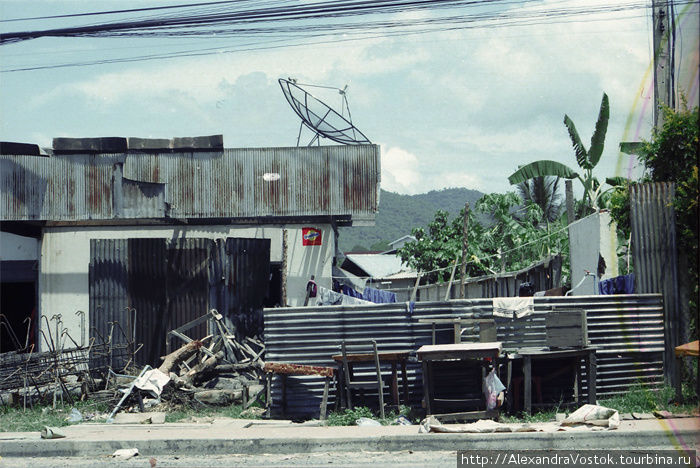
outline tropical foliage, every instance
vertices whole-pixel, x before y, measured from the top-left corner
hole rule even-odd
[[[698,235],[698,223],[700,214],[698,208],[699,189],[698,180],[698,159],[700,155],[700,131],[698,114],[698,107],[674,111],[668,107],[663,109],[664,122],[662,127],[654,130],[651,141],[644,142],[639,155],[649,172],[649,178],[653,181],[671,181],[676,183],[676,193],[674,204],[676,215],[681,264],[687,262],[688,282],[690,289],[691,318],[697,317],[698,309],[698,254],[698,246],[700,242]],[[697,321],[693,319],[695,332],[697,337]]]
[[[564,115],[564,122],[573,146],[577,164],[582,172],[582,174],[559,162],[550,160],[538,160],[521,167],[508,178],[510,183],[515,185],[537,177],[554,176],[570,179],[578,179],[583,187],[583,195],[582,206],[585,214],[599,209],[604,192],[602,186],[593,174],[593,170],[599,162],[603,152],[609,117],[609,103],[608,96],[604,93],[601,103],[598,117],[589,148],[585,147],[573,122],[568,115]]]
[[[500,272],[517,270],[525,267],[549,254],[560,253],[568,250],[568,243],[565,231],[560,223],[547,223],[539,206],[533,203],[523,205],[523,201],[514,191],[504,194],[488,194],[479,199],[469,214],[468,235],[467,274],[471,277]],[[414,268],[429,273],[425,276],[429,282],[446,280],[450,275],[455,262],[461,262],[463,233],[464,210],[450,223],[448,213],[439,210],[427,230],[420,228],[412,230],[417,240],[407,244],[397,252],[404,261]],[[479,215],[487,215],[491,221],[482,223]]]
[[[561,185],[561,178],[553,176],[538,176],[520,183],[516,186],[520,196],[526,204],[532,203],[538,206],[543,212],[543,219],[548,222],[555,222],[559,217],[562,210],[562,197],[559,190]]]

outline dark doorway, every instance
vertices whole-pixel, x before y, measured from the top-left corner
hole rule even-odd
[[[19,351],[34,342],[33,336],[28,333],[30,324],[29,317],[33,325],[36,312],[36,291],[34,282],[20,282],[16,283],[2,282],[0,286],[0,352]]]
[[[129,323],[128,308],[135,310],[135,330],[126,334],[134,333],[136,343],[144,345],[135,357],[137,363],[158,366],[166,350],[167,333],[203,315],[213,307],[224,315],[229,325],[238,335],[253,336],[262,333],[262,306],[267,295],[270,272],[269,251],[270,239],[240,239],[232,238],[217,241],[199,238],[160,239],[143,238],[139,239],[99,239],[91,241],[90,298],[90,315],[91,329],[105,329],[107,320]],[[188,336],[196,339],[207,335],[206,323],[187,331]],[[174,338],[170,346],[177,347],[184,343]]]
[[[37,292],[36,286],[37,280],[36,261],[0,261],[0,352],[23,351],[35,343]]]
[[[271,263],[270,268],[268,288],[268,293],[266,296],[264,303],[264,307],[268,308],[281,306],[282,296],[282,280],[281,263]]]

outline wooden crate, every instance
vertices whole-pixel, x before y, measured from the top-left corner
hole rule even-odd
[[[548,312],[545,319],[546,331],[546,343],[549,348],[580,348],[588,346],[588,341],[586,315],[586,311],[582,309],[559,309]]]

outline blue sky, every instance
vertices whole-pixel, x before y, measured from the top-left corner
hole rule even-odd
[[[0,139],[50,145],[52,137],[134,136],[163,138],[223,133],[226,147],[295,146],[300,122],[285,100],[276,80],[293,76],[301,82],[341,87],[348,85],[348,98],[354,122],[371,141],[382,146],[382,188],[409,195],[449,187],[466,187],[487,192],[510,190],[506,177],[521,165],[536,159],[552,159],[575,167],[575,160],[563,121],[565,112],[573,119],[585,143],[589,143],[603,91],[610,96],[611,116],[605,152],[596,173],[600,178],[628,173],[629,160],[617,152],[618,142],[640,135],[648,139],[651,122],[648,68],[651,61],[651,20],[646,9],[587,17],[583,21],[526,26],[470,29],[250,51],[224,52],[239,43],[235,38],[143,39],[99,38],[43,38],[0,46],[0,69],[7,69],[194,48],[221,47],[222,52],[208,56],[6,73],[0,73]],[[162,4],[166,2],[17,0],[0,2],[2,19],[115,9]],[[76,19],[0,24],[3,31],[75,24]],[[532,5],[538,8],[596,4],[611,5],[610,1],[547,0]],[[317,96],[338,107],[341,96],[332,90],[313,90]]]

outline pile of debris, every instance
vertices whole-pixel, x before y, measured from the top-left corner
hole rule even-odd
[[[64,327],[60,314],[54,315],[50,320],[43,316],[44,326],[40,333],[44,351],[36,352],[34,344],[30,344],[30,334],[31,326],[27,326],[27,337],[23,347],[15,337],[12,341],[17,350],[0,354],[0,405],[22,404],[29,407],[39,401],[67,399],[72,405],[74,399],[84,397],[86,393],[105,386],[114,368],[120,371],[127,368],[133,363],[134,355],[139,349],[130,339],[133,335],[124,331],[118,322],[111,322],[108,335],[103,337],[96,330],[92,330],[93,337],[85,342],[86,331],[84,314],[79,311],[81,317],[80,344],[73,339]],[[0,326],[4,323],[0,314]],[[55,321],[55,327],[50,323]]]
[[[215,309],[210,312],[197,319],[169,332],[168,337],[176,337],[184,341],[184,345],[164,356],[162,364],[156,370],[148,366],[144,367],[136,378],[131,378],[111,416],[120,410],[143,411],[149,406],[159,409],[183,406],[241,404],[247,409],[264,393],[264,386],[260,384],[262,380],[264,363],[261,357],[266,347],[259,339],[245,337],[239,340],[230,330]],[[186,335],[186,331],[204,323],[208,321],[208,329],[215,332],[202,338],[195,340]],[[123,384],[126,376],[119,376]]]

